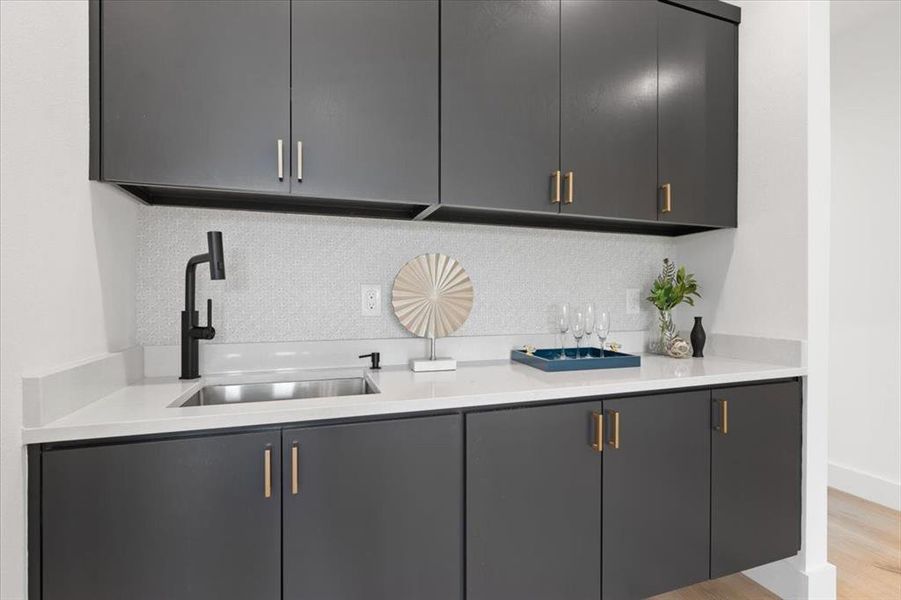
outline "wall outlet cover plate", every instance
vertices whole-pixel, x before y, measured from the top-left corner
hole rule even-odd
[[[376,284],[361,284],[361,315],[366,316],[379,316],[381,313],[381,286]]]

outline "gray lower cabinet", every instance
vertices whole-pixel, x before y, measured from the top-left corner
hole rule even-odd
[[[659,220],[668,222],[733,227],[737,225],[737,25],[661,2],[656,5],[658,13],[658,48],[659,64],[658,87],[658,174],[660,187],[669,184],[668,195],[661,189]]]
[[[601,594],[601,456],[590,445],[594,435],[592,414],[603,409],[600,401],[474,413],[466,415],[466,600],[566,600],[599,599]]]
[[[280,596],[280,553],[281,509],[278,470],[280,447],[278,431],[44,450],[41,460],[41,572],[43,600],[248,600],[278,600]],[[266,494],[266,463],[272,468],[270,493]]]
[[[604,600],[628,600],[647,597],[705,580],[709,578],[710,459],[709,390],[626,398],[604,401],[606,440],[603,453],[603,546],[602,579]]]
[[[100,3],[100,55],[93,66],[99,70],[101,85],[97,99],[102,117],[99,145],[102,156],[100,177],[112,182],[226,190],[288,193],[289,183],[286,177],[279,178],[279,166],[286,173],[290,125],[290,62],[291,27],[289,1],[203,1],[137,0],[128,2],[104,1]],[[277,144],[282,139],[281,163]]]
[[[461,0],[441,3],[441,204],[484,208],[557,213],[560,205],[551,202],[553,194],[551,173],[559,169],[560,45],[560,0]]]
[[[573,172],[566,184],[562,212],[568,214],[656,221],[657,155],[657,93],[656,2],[620,2],[588,0],[562,0],[561,47],[562,51],[561,164],[564,172]]]
[[[438,0],[404,1],[324,1],[294,0],[291,4],[291,146],[285,149],[291,156],[291,194],[307,197],[340,200],[377,200],[404,203],[434,203],[438,202],[439,27]]]
[[[798,380],[450,414],[163,439],[30,447],[29,464],[30,594],[44,600],[182,599],[254,600],[507,600],[629,600],[649,596],[792,556],[801,548],[801,389]]]
[[[713,389],[712,421],[714,429],[712,445],[711,542],[711,577],[715,578],[795,555],[800,549],[801,521],[801,397],[800,382],[792,382]]]
[[[454,415],[292,429],[283,431],[283,598],[287,600],[380,600],[461,599],[463,578],[462,473],[462,416]]]

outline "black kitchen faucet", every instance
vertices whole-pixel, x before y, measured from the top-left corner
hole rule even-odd
[[[199,339],[211,340],[215,337],[215,330],[212,326],[211,314],[212,310],[212,299],[207,299],[207,325],[202,327],[198,325],[198,312],[195,308],[195,271],[198,264],[210,262],[210,276],[212,280],[225,280],[225,271],[221,231],[207,231],[208,253],[196,255],[189,259],[185,273],[185,307],[181,314],[181,374],[180,379],[195,379],[199,377]]]

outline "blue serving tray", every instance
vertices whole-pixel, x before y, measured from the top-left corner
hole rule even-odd
[[[511,360],[525,364],[549,372],[582,370],[631,367],[639,367],[641,363],[641,356],[633,355],[606,350],[602,351],[598,348],[581,348],[580,353],[581,358],[576,358],[576,348],[565,348],[566,358],[560,357],[560,349],[538,349],[530,356],[523,350],[511,350]]]

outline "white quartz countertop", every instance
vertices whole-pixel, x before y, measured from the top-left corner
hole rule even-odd
[[[414,373],[405,367],[387,367],[378,371],[363,369],[327,369],[261,372],[204,377],[189,383],[172,378],[148,379],[132,384],[45,425],[23,430],[23,441],[27,444],[291,423],[391,414],[410,413],[574,398],[586,398],[696,387],[720,386],[743,382],[787,378],[807,375],[804,368],[718,357],[679,360],[643,354],[641,367],[549,373],[524,365],[507,361],[460,363],[456,372]],[[292,381],[365,375],[380,389],[378,394],[188,407],[176,407],[205,385],[257,381]]]

